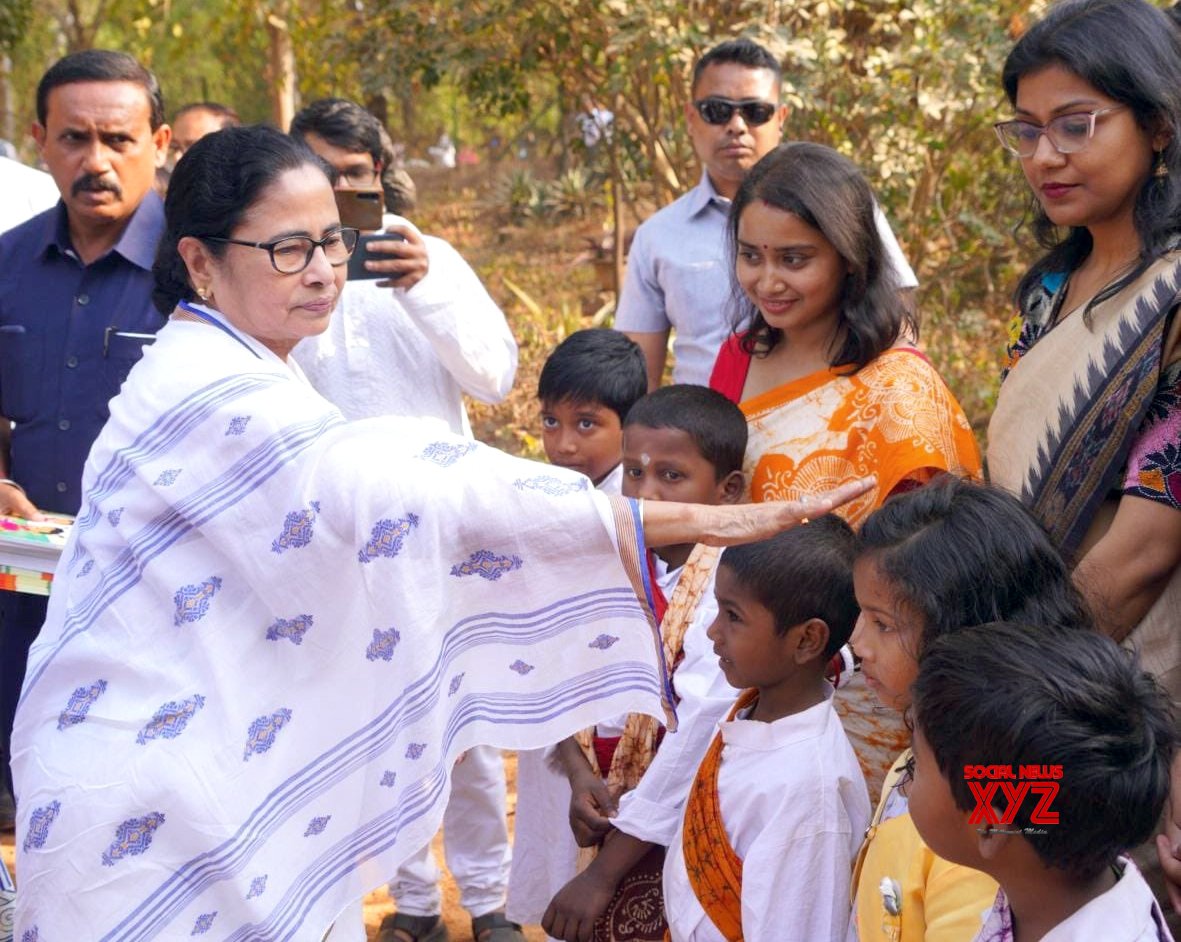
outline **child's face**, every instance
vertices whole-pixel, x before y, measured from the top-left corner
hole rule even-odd
[[[794,214],[771,206],[755,199],[743,211],[739,221],[737,236],[736,276],[740,286],[771,327],[781,330],[796,342],[829,343],[840,322],[840,298],[847,267],[836,249],[822,233]]]
[[[741,492],[741,474],[728,475],[719,481],[713,464],[703,456],[688,433],[680,429],[630,425],[623,430],[623,495],[628,497],[712,505],[734,501]]]
[[[864,555],[856,560],[853,571],[856,598],[861,611],[850,641],[855,652],[862,660],[861,670],[868,684],[883,705],[902,711],[910,704],[910,688],[917,676],[918,664],[913,652],[917,651],[922,629],[922,620],[917,611],[893,589],[893,585],[882,575],[873,555]]]
[[[589,402],[578,402],[567,399],[556,402],[543,402],[541,415],[543,446],[550,463],[583,473],[596,485],[620,462],[622,451],[622,430],[619,416],[609,407]]]
[[[736,578],[723,559],[717,570],[715,588],[718,612],[714,621],[707,630],[707,636],[712,642],[721,669],[730,685],[737,689],[774,687],[796,674],[793,651],[795,646],[792,629],[782,635],[777,634],[773,613],[758,601]]]
[[[934,755],[917,725],[912,736],[914,759],[912,778],[906,789],[909,814],[924,841],[940,858],[978,869],[981,864],[975,827],[968,823],[969,814],[956,806],[947,780],[939,768]]]

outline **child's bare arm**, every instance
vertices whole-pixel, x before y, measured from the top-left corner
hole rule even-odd
[[[587,869],[567,883],[551,901],[543,917],[542,925],[546,932],[553,937],[568,942],[591,942],[594,922],[604,913],[620,882],[654,845],[613,829],[607,836],[599,852]]]
[[[567,777],[571,788],[571,799],[569,809],[569,822],[577,844],[582,847],[599,844],[610,827],[610,817],[616,813],[616,798],[601,777],[595,773],[573,736],[558,744],[554,751],[555,758]]]

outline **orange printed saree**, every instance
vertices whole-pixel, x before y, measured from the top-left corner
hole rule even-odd
[[[942,471],[979,477],[982,467],[976,441],[960,406],[930,362],[914,347],[897,347],[885,352],[852,375],[833,367],[805,376],[739,403],[748,420],[749,436],[745,467],[751,501],[792,500],[872,474],[877,477],[877,487],[836,511],[855,528],[892,494],[921,486]],[[838,689],[833,702],[860,762],[871,794],[878,793],[893,759],[907,746],[907,734],[899,714],[879,707],[859,674]],[[740,338],[732,337],[720,351],[710,386],[737,401],[741,394],[751,356],[741,350]]]

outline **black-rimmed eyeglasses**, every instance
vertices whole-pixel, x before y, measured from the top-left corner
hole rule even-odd
[[[266,250],[270,257],[271,264],[278,273],[293,274],[303,271],[311,262],[316,248],[322,249],[328,262],[334,266],[345,264],[355,249],[359,234],[358,230],[353,228],[341,228],[333,231],[318,241],[306,236],[291,236],[269,242],[253,242],[229,238],[206,236],[199,237],[204,241],[238,245]]]
[[[1012,120],[995,123],[994,128],[1001,143],[1010,152],[1022,158],[1028,158],[1035,155],[1041,135],[1045,135],[1056,151],[1062,154],[1078,153],[1086,148],[1094,135],[1097,117],[1122,109],[1125,105],[1115,105],[1091,111],[1061,115],[1042,125],[1022,120]]]
[[[751,127],[761,126],[771,120],[778,108],[776,104],[760,99],[733,100],[717,97],[710,97],[692,102],[694,107],[705,122],[712,125],[727,125],[736,111],[740,113],[745,123]]]

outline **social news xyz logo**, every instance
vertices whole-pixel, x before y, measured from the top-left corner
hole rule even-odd
[[[970,824],[1004,826],[1012,824],[1028,797],[1035,795],[1039,798],[1029,818],[1030,825],[1058,825],[1059,813],[1050,808],[1059,791],[1059,781],[1062,777],[1062,765],[1019,765],[1015,772],[1013,766],[965,765],[964,777],[977,804],[969,819]],[[998,814],[998,806],[1007,801],[1007,810]]]

